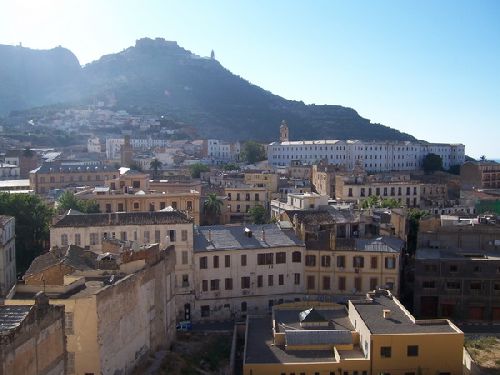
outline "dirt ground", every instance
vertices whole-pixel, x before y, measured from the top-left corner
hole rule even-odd
[[[195,375],[199,374],[210,375],[221,375],[229,373],[229,361],[231,346],[232,334],[195,332],[178,332],[177,339],[172,351],[167,353],[155,375]]]
[[[477,337],[479,338],[466,339],[465,345],[471,356],[478,365],[488,374],[500,374],[500,339],[496,337]]]

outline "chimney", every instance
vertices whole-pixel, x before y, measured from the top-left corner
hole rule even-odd
[[[212,242],[211,230],[209,228],[208,233],[208,238],[209,242]]]
[[[265,230],[263,226],[262,228],[262,241],[264,241],[265,243],[266,239],[265,234]]]
[[[383,318],[385,319],[389,319],[391,315],[391,310],[387,309],[383,309]]]

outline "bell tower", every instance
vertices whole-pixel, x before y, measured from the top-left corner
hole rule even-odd
[[[285,120],[283,120],[280,126],[280,142],[288,142],[289,140],[289,131],[288,126]]]

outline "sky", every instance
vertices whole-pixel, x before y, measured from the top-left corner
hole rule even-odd
[[[465,143],[468,156],[500,159],[500,0],[441,0],[437,1],[373,0],[317,0],[313,1],[275,0],[184,0],[180,1],[116,0],[0,0],[0,44],[20,44],[29,48],[46,49],[60,45],[71,50],[83,66],[105,54],[118,52],[134,44],[136,39],[144,37],[159,37],[177,41],[179,45],[199,55],[208,56],[213,48],[218,61],[234,73],[265,89],[288,99],[301,100],[308,104],[336,104],[354,108],[361,116],[432,142]]]

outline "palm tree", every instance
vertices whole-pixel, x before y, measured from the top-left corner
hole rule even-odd
[[[163,163],[156,158],[150,162],[150,169],[153,170],[153,179],[157,179],[158,177],[158,172],[161,167],[162,167]]]
[[[204,202],[204,212],[208,220],[212,225],[217,222],[221,214],[221,207],[223,203],[217,196],[215,193],[209,193],[207,197]]]

